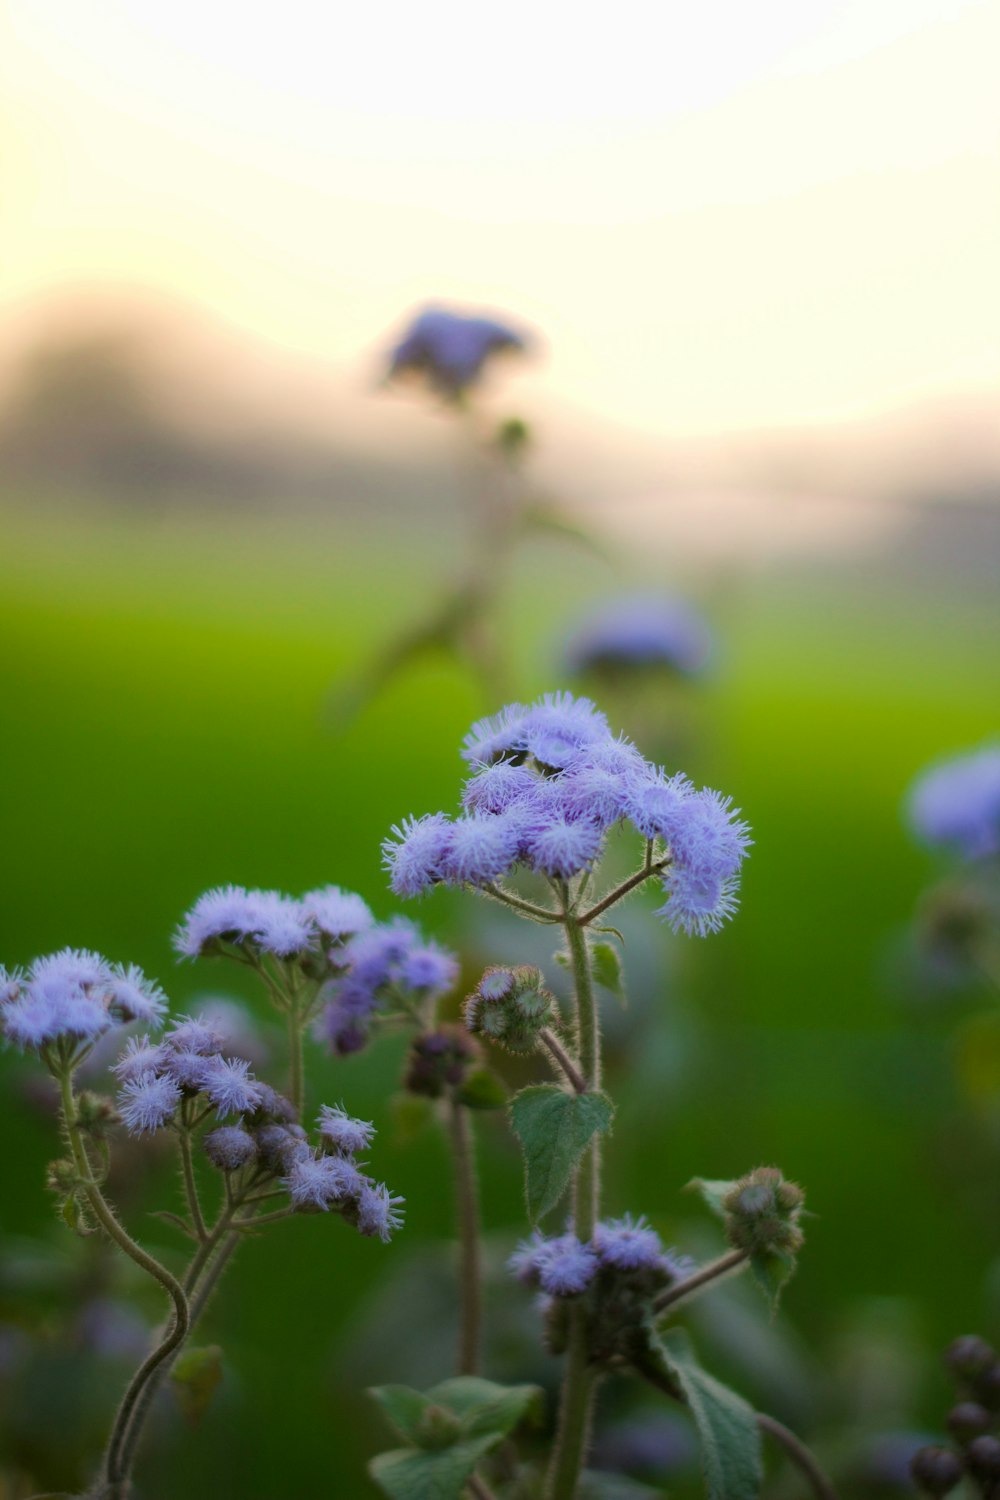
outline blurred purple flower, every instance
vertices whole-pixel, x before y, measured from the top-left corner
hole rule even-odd
[[[524,335],[490,317],[462,314],[431,306],[426,308],[415,317],[391,355],[388,378],[414,373],[424,376],[432,388],[447,398],[455,399],[477,382],[490,358],[500,352],[522,351],[528,346]]]
[[[566,645],[564,659],[567,670],[575,674],[594,669],[664,666],[686,675],[697,674],[705,665],[711,650],[711,635],[706,622],[693,608],[681,601],[650,595],[632,595],[609,603],[592,612],[577,628]]]
[[[911,828],[927,843],[949,845],[968,860],[1000,853],[1000,746],[989,745],[960,755],[926,770],[915,780],[908,793],[906,811]]]

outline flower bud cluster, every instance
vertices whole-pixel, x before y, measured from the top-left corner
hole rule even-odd
[[[510,968],[492,966],[484,972],[475,990],[467,997],[464,1008],[464,1021],[469,1031],[515,1053],[526,1053],[535,1050],[541,1030],[557,1024],[557,1007],[553,996],[543,985],[541,972],[537,967],[524,965]]]
[[[121,1117],[128,1131],[136,1135],[151,1133],[173,1122],[184,1099],[199,1100],[202,1107],[208,1106],[220,1120],[233,1115],[291,1119],[294,1114],[288,1101],[254,1077],[245,1058],[223,1056],[223,1038],[204,1017],[182,1017],[171,1026],[160,1043],[153,1046],[148,1036],[130,1039],[113,1070],[121,1083],[118,1102]]]
[[[804,1203],[804,1191],[796,1184],[786,1180],[777,1168],[761,1167],[735,1182],[721,1201],[727,1236],[731,1245],[753,1256],[792,1255],[801,1248],[804,1238],[798,1222]]]
[[[587,1311],[587,1340],[591,1361],[602,1365],[629,1356],[629,1351],[638,1346],[652,1296],[685,1277],[691,1268],[685,1259],[665,1250],[659,1236],[644,1218],[625,1217],[599,1223],[590,1242],[582,1242],[571,1232],[551,1238],[537,1232],[519,1245],[507,1264],[519,1280],[548,1294],[545,1306],[549,1344],[555,1354],[564,1351],[568,1308],[574,1299],[584,1298]]]
[[[608,830],[624,821],[662,849],[662,872],[668,900],[661,912],[675,929],[702,935],[718,928],[735,910],[738,878],[750,834],[728,799],[711,790],[697,790],[683,774],[671,775],[645,760],[630,741],[614,737],[605,717],[589,700],[563,693],[547,695],[528,708],[516,703],[471,728],[463,753],[474,769],[462,793],[464,812],[456,819],[439,812],[395,826],[382,848],[393,891],[405,897],[417,896],[439,883],[487,888],[519,867],[565,881],[591,869],[602,853]]]
[[[339,1106],[323,1106],[317,1121],[319,1144],[317,1148],[311,1147],[303,1132],[291,1133],[283,1149],[277,1142],[271,1143],[275,1158],[284,1174],[281,1181],[296,1209],[304,1212],[336,1210],[363,1235],[389,1241],[393,1232],[401,1226],[403,1198],[390,1194],[388,1187],[364,1175],[355,1159],[357,1153],[367,1147],[375,1133],[372,1123],[353,1119]]]
[[[185,917],[174,938],[175,947],[183,957],[201,957],[224,953],[231,947],[259,960],[266,955],[282,960],[303,961],[374,926],[374,918],[361,897],[333,886],[317,889],[297,899],[273,890],[249,890],[234,885],[210,890],[201,896]]]
[[[78,1059],[98,1037],[112,1028],[140,1021],[153,1026],[160,1024],[168,1006],[162,990],[133,965],[113,964],[94,952],[68,949],[35,960],[25,972],[0,970],[0,1032],[22,1050],[37,1050],[55,1045],[64,1057]]]
[[[476,1044],[462,1027],[442,1025],[433,1030],[422,1033],[412,1041],[409,1053],[404,1085],[408,1092],[437,1100],[447,1092],[461,1087],[465,1081],[470,1064],[477,1056]]]
[[[946,1352],[945,1361],[955,1382],[959,1399],[946,1416],[946,1425],[955,1444],[955,1448],[933,1445],[922,1447],[911,1460],[911,1474],[921,1493],[930,1496],[944,1496],[956,1490],[964,1478],[984,1500],[995,1500],[1000,1493],[1000,1359],[990,1344],[975,1334],[955,1339]]]
[[[400,1003],[407,1008],[432,1002],[451,987],[459,975],[456,957],[425,938],[416,924],[400,917],[369,929],[351,939],[337,956],[338,973],[325,984],[319,996],[323,1006],[318,1029],[337,1054],[347,1055],[365,1047],[376,1015]]]

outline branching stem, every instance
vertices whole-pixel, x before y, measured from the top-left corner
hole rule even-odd
[[[539,1033],[539,1039],[554,1058],[559,1068],[577,1093],[581,1094],[587,1092],[587,1083],[577,1067],[553,1032],[548,1028],[543,1028]]]
[[[840,1500],[832,1483],[820,1468],[812,1452],[793,1432],[771,1416],[757,1412],[756,1418],[759,1428],[778,1442],[791,1460],[806,1478],[817,1500]]]
[[[698,1292],[708,1285],[742,1268],[749,1258],[746,1250],[734,1249],[698,1270],[659,1294],[653,1303],[653,1311],[658,1315]]]

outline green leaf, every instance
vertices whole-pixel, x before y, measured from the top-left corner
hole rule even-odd
[[[485,1068],[476,1068],[468,1074],[455,1096],[458,1102],[471,1109],[482,1110],[490,1110],[500,1108],[506,1104],[508,1096],[506,1088],[493,1072]]]
[[[404,1437],[416,1442],[416,1434],[425,1411],[431,1403],[430,1397],[408,1386],[396,1384],[369,1388],[369,1394],[376,1401],[390,1421]]]
[[[218,1345],[199,1348],[188,1348],[177,1359],[169,1375],[183,1415],[193,1425],[197,1425],[208,1408],[215,1391],[223,1379],[222,1352]]]
[[[749,1261],[749,1266],[752,1277],[767,1299],[773,1319],[777,1310],[782,1290],[795,1271],[796,1265],[795,1257],[777,1252],[751,1254]]]
[[[528,1213],[533,1223],[556,1206],[570,1185],[576,1164],[594,1135],[609,1131],[615,1108],[608,1097],[601,1092],[570,1094],[554,1085],[540,1085],[522,1090],[510,1103],[511,1126],[521,1143],[525,1164],[525,1184]]]
[[[673,1330],[659,1343],[665,1364],[682,1389],[696,1425],[699,1436],[708,1500],[757,1500],[763,1480],[760,1433],[753,1408],[742,1398],[717,1381],[699,1366],[687,1337],[681,1330]]]
[[[374,1458],[369,1465],[369,1474],[391,1500],[460,1500],[464,1486],[483,1457],[503,1439],[492,1434],[434,1451],[424,1451],[412,1448],[389,1451]]]
[[[597,983],[624,1002],[625,995],[620,954],[612,944],[607,942],[593,943],[590,951],[593,977]]]
[[[695,1178],[687,1186],[687,1190],[696,1191],[711,1211],[720,1219],[725,1220],[728,1216],[727,1212],[723,1205],[723,1200],[737,1184],[732,1180],[710,1180]]]
[[[528,1384],[505,1386],[474,1376],[461,1376],[442,1382],[427,1393],[432,1401],[448,1408],[460,1417],[463,1439],[492,1433],[504,1437],[523,1420],[527,1419],[539,1426],[544,1414],[544,1394],[539,1387]]]
[[[553,955],[554,961],[567,971],[571,968],[571,960],[569,954],[565,950],[559,949]]]

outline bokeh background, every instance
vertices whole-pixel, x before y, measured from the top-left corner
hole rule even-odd
[[[292,0],[277,11],[116,0],[97,7],[10,0],[0,21],[4,182],[0,198],[1,960],[11,965],[66,944],[92,947],[157,974],[181,1011],[207,996],[241,996],[265,1026],[260,999],[216,966],[175,966],[169,936],[201,890],[227,881],[299,891],[333,880],[390,914],[378,844],[401,815],[455,805],[461,733],[489,704],[468,668],[443,654],[412,665],[346,724],[330,713],[331,695],[377,647],[431,605],[462,562],[476,505],[464,422],[420,389],[382,387],[387,354],[412,311],[427,300],[509,316],[532,335],[529,354],[493,368],[478,399],[483,423],[516,414],[531,424],[530,483],[601,540],[597,550],[541,535],[524,548],[503,608],[511,674],[521,697],[568,684],[560,655],[568,629],[594,604],[636,584],[685,597],[707,613],[717,640],[709,671],[639,716],[693,777],[734,794],[757,837],[738,920],[706,943],[671,939],[639,901],[626,914],[630,1009],[608,1014],[619,1119],[608,1172],[610,1209],[648,1212],[668,1239],[701,1254],[718,1242],[681,1187],[773,1160],[806,1186],[817,1217],[778,1324],[734,1291],[692,1324],[712,1367],[811,1435],[853,1495],[901,1494],[898,1438],[939,1427],[946,1393],[936,1354],[958,1332],[1000,1333],[1000,1034],[984,977],[944,985],[918,963],[909,930],[916,899],[936,871],[899,820],[904,788],[926,760],[995,735],[998,717],[1000,103],[995,82],[1000,6],[951,0],[616,6],[614,15],[517,2],[490,16],[446,0],[345,10]],[[373,1167],[408,1199],[407,1230],[387,1249],[332,1223],[298,1219],[245,1248],[209,1317],[227,1379],[199,1427],[164,1409],[141,1474],[141,1496],[372,1494],[363,1463],[387,1438],[360,1391],[378,1380],[443,1378],[450,1362],[448,1161],[435,1131],[412,1132],[394,1100],[402,1053],[392,1039],[347,1062],[314,1053],[312,1093],[381,1124]],[[81,1485],[141,1332],[161,1308],[55,1222],[42,1182],[54,1145],[50,1101],[30,1061],[0,1057],[0,1496]],[[418,914],[467,966],[544,950],[466,896],[436,894]],[[484,1210],[497,1264],[520,1230],[518,1160],[499,1119],[483,1122]],[[147,1215],[176,1191],[156,1151],[128,1154],[116,1187],[151,1243],[178,1256],[168,1227]],[[505,1376],[548,1377],[525,1298],[491,1296],[495,1357]],[[678,1433],[672,1494],[700,1493]],[[605,1423],[629,1416],[627,1392],[608,1388]]]

